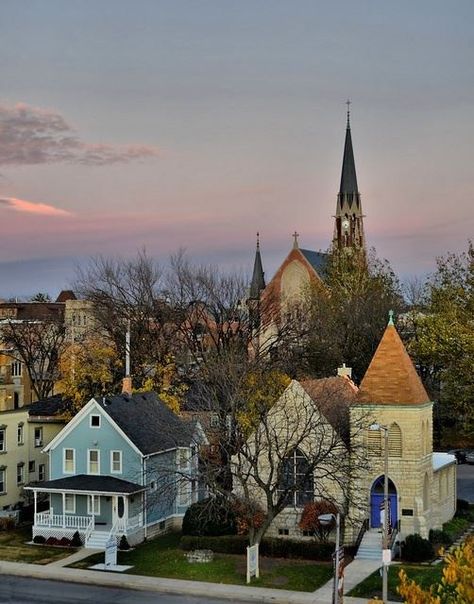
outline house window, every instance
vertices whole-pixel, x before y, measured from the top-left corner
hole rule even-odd
[[[24,443],[24,428],[23,424],[18,424],[17,429],[17,444],[19,445],[23,445]]]
[[[287,506],[301,507],[307,503],[313,501],[314,493],[314,485],[313,473],[309,463],[306,457],[299,449],[296,449],[283,460],[280,470],[279,485],[279,491],[287,496]]]
[[[18,392],[14,391],[13,396],[13,403],[14,409],[18,409],[20,407],[19,394]]]
[[[101,422],[101,416],[99,415],[91,414],[90,417],[90,427],[95,428],[100,428]]]
[[[121,474],[122,472],[122,451],[118,450],[113,450],[115,451],[111,451],[111,473],[117,473]]]
[[[39,464],[38,469],[38,480],[40,481],[44,481],[46,476],[46,468],[45,464]]]
[[[19,463],[18,465],[17,463],[17,485],[20,485],[24,483],[24,465],[23,463]]]
[[[92,497],[91,495],[88,495],[88,500],[87,498],[88,506],[87,504],[88,515],[92,515],[99,516],[100,514],[100,496],[96,496]]]
[[[0,470],[0,493],[6,493],[6,469],[5,467],[1,469]]]
[[[75,474],[75,449],[65,448],[63,451],[63,473],[68,474]]]
[[[287,528],[279,528],[278,530],[278,534],[281,536],[288,536],[289,534],[289,529]]]
[[[64,503],[64,513],[70,513],[74,514],[76,509],[76,501],[75,496],[76,495],[67,493],[65,494]]]
[[[187,506],[191,504],[190,481],[185,478],[181,478],[179,481],[178,505],[183,506]]]
[[[41,447],[43,444],[43,428],[41,427],[36,427],[34,431],[34,443],[35,447]]]
[[[5,452],[7,451],[6,434],[6,428],[2,428],[1,430],[0,428],[0,452]]]
[[[11,367],[11,376],[14,377],[21,377],[22,373],[22,363],[16,360],[12,362]]]
[[[88,452],[88,474],[100,474],[100,454],[99,450],[95,449],[89,449]]]
[[[28,469],[29,473],[34,473],[35,471],[35,461],[33,460],[34,461],[29,461]]]

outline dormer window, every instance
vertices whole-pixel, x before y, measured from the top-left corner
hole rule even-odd
[[[101,416],[92,414],[91,416],[90,414],[90,427],[93,428],[100,428],[101,422]]]

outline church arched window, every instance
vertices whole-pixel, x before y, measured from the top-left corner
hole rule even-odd
[[[382,451],[381,438],[381,430],[367,429],[367,442],[368,454],[371,456],[381,456]]]
[[[287,494],[287,506],[302,507],[307,503],[313,501],[314,495],[314,481],[312,469],[306,457],[302,451],[298,449],[294,449],[288,456],[283,459],[279,479],[279,489],[280,493]]]
[[[400,427],[397,423],[392,423],[389,428],[388,439],[388,452],[389,456],[394,457],[402,457],[402,435]]]

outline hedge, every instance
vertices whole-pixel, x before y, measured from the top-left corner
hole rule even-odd
[[[286,558],[296,558],[309,559],[323,561],[329,561],[334,551],[334,544],[330,543],[322,543],[311,541],[298,541],[289,539],[275,538],[264,538],[260,544],[259,553],[264,556]],[[216,553],[239,554],[245,554],[248,543],[248,537],[237,535],[227,535],[218,537],[182,536],[180,543],[180,547],[187,551],[197,549],[210,549]]]

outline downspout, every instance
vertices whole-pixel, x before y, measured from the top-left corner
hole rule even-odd
[[[143,508],[144,528],[144,539],[147,540],[147,489],[143,493]],[[147,487],[146,486],[146,463],[147,459],[145,456],[142,460],[142,478],[143,486]]]

